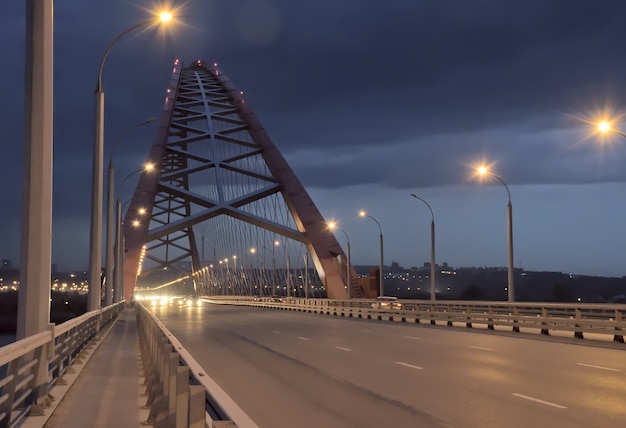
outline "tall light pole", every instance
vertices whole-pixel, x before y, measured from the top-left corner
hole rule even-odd
[[[113,240],[113,220],[114,198],[114,172],[113,155],[118,142],[129,132],[136,128],[156,121],[156,118],[149,118],[149,119],[131,126],[122,131],[115,140],[111,148],[109,159],[108,170],[107,203],[107,228],[106,251],[106,271],[105,306],[112,305],[112,294],[114,278],[113,273],[114,261]]]
[[[272,248],[272,296],[276,295],[276,275],[275,256],[275,248],[280,245],[280,241],[274,241]]]
[[[341,231],[345,235],[347,243],[346,246],[347,252],[346,257],[347,255],[347,260],[346,277],[348,292],[348,299],[351,299],[351,267],[350,242],[349,237],[347,233],[344,229],[340,227],[334,222],[328,222],[329,229],[334,230],[336,229]]]
[[[250,254],[256,254],[256,277],[258,282],[258,286],[260,289],[261,285],[261,281],[259,263],[259,259],[258,252],[256,248],[253,247],[249,249]],[[251,296],[252,294],[252,283],[250,287]],[[251,274],[252,272],[252,262],[250,262],[251,270]]]
[[[489,171],[488,167],[484,166],[480,166],[476,170],[479,176],[490,176],[496,179],[505,187],[508,196],[507,215],[508,261],[508,283],[507,287],[508,295],[508,302],[515,302],[514,284],[514,270],[513,247],[512,205],[510,192],[508,187],[501,177]]]
[[[129,178],[138,173],[145,171],[150,171],[154,168],[154,164],[146,164],[144,168],[136,170],[128,174],[121,182],[117,193],[116,202],[116,220],[115,256],[114,269],[111,272],[111,277],[106,277],[109,284],[108,278],[115,277],[115,293],[107,284],[107,293],[112,297],[114,293],[118,302],[123,294],[123,269],[125,242],[125,237],[123,232],[122,217],[122,212],[123,208],[120,199],[123,187]],[[109,263],[107,261],[107,273]]]
[[[377,225],[379,229],[380,235],[380,261],[379,284],[379,295],[382,296],[384,295],[383,290],[383,235],[382,228],[379,222],[375,218],[368,214],[364,211],[360,211],[359,214],[360,217],[366,217],[372,219]]]
[[[20,247],[20,285],[18,295],[17,340],[46,331],[50,322],[50,293],[52,242],[52,190],[53,166],[53,1],[26,1],[25,32],[25,43],[23,173],[22,189]],[[39,364],[40,369],[36,376],[36,400],[47,394],[47,366]]]
[[[98,309],[100,305],[102,232],[103,155],[104,145],[104,91],[102,83],[103,67],[110,52],[117,42],[130,33],[141,28],[145,28],[161,22],[165,23],[173,19],[170,12],[162,12],[157,19],[151,19],[133,26],[123,32],[112,41],[106,49],[99,66],[95,95],[96,100],[95,119],[94,146],[93,150],[91,219],[90,230],[89,273],[89,286],[88,311]]]
[[[436,285],[435,275],[436,271],[435,266],[435,227],[434,214],[432,209],[430,205],[423,199],[419,197],[414,194],[409,194],[413,197],[422,202],[429,208],[431,215],[431,254],[430,273],[431,279],[430,300],[436,300]]]

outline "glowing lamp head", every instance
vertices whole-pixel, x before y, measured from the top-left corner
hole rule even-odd
[[[149,172],[153,170],[154,170],[155,167],[154,164],[150,163],[148,163],[144,165],[144,170]]]
[[[366,217],[367,213],[364,211],[360,211],[359,214],[360,217]]]
[[[275,246],[279,246],[280,244],[280,242],[279,241],[275,241],[274,244]]]
[[[477,168],[477,172],[480,176],[484,176],[488,174],[489,172],[487,167],[485,166],[480,166]]]
[[[132,222],[132,226],[134,227],[138,227],[140,224],[141,223],[137,220],[135,220]]]
[[[607,133],[611,131],[611,124],[607,121],[606,120],[598,123],[597,128],[600,133]]]
[[[159,13],[159,21],[162,23],[167,23],[172,20],[173,16],[171,12],[167,11],[163,11]]]
[[[337,226],[338,225],[334,222],[332,221],[327,223],[328,227],[330,230],[334,230]]]
[[[255,252],[256,254],[256,248],[251,248],[250,251],[250,253],[254,254]]]

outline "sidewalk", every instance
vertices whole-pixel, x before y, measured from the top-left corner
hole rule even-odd
[[[76,372],[65,376],[68,385],[57,385],[49,392],[54,398],[51,408],[45,408],[45,416],[33,416],[26,418],[22,428],[84,428],[88,427],[99,428],[138,428],[147,418],[149,410],[139,409],[146,402],[146,397],[139,397],[143,391],[140,385],[143,381],[141,366],[141,359],[134,308],[125,308],[118,319],[108,332],[101,332],[101,338],[96,338],[92,348],[83,351],[86,355],[83,363],[75,363],[70,367]]]

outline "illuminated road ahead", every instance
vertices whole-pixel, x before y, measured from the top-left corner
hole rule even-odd
[[[228,306],[207,305],[199,308],[172,306],[153,309],[155,313],[207,371],[260,427],[377,427],[611,427],[626,426],[626,351],[460,330],[377,321],[356,320],[303,313]]]

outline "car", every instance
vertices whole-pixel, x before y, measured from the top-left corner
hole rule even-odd
[[[401,302],[397,302],[397,297],[391,296],[379,296],[375,301],[371,303],[371,309],[388,310],[401,310],[403,306]]]
[[[188,296],[184,297],[181,303],[181,304],[186,306],[189,307],[200,306],[201,304],[201,300],[199,296],[195,295],[191,296]]]

